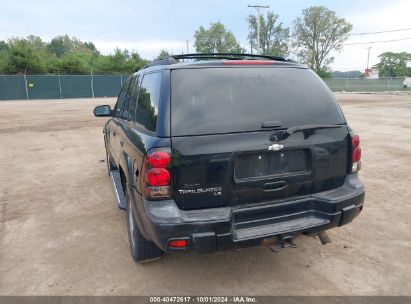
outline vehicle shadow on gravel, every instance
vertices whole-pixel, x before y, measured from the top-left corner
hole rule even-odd
[[[327,251],[333,244],[322,246],[318,239],[302,236],[296,240],[298,248],[287,248],[275,253],[263,246],[205,254],[167,254],[160,260],[150,263],[136,264],[136,270],[139,271],[143,269],[148,280],[149,276],[152,284],[162,278],[172,278],[172,280],[162,280],[157,289],[174,294],[177,282],[179,293],[196,294],[203,294],[207,292],[223,295],[235,293],[244,294],[251,294],[258,290],[263,295],[271,295],[275,293],[281,293],[285,289],[292,294],[302,294],[298,287],[302,284],[311,285],[315,288],[320,288],[319,284],[321,277],[321,273],[328,255]],[[331,282],[326,283],[322,280],[322,289],[338,293]],[[296,283],[294,288],[290,282]],[[275,286],[271,283],[275,280]]]

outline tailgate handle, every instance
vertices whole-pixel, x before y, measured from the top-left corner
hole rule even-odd
[[[276,182],[273,182],[265,183],[262,187],[265,192],[269,192],[278,191],[285,189],[288,185],[286,181],[280,181]]]

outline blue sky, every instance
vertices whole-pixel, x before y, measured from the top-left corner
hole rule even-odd
[[[134,49],[146,58],[152,58],[158,54],[161,49],[166,49],[174,53],[180,53],[186,50],[186,40],[189,40],[190,51],[193,51],[193,34],[200,25],[207,26],[212,22],[221,21],[234,33],[244,47],[248,47],[247,37],[248,31],[247,16],[256,12],[246,5],[255,3],[269,5],[271,10],[279,15],[279,21],[290,28],[294,19],[301,14],[303,9],[313,5],[324,5],[354,25],[353,33],[411,28],[411,0],[374,1],[370,0],[272,0],[251,1],[245,0],[204,0],[196,1],[178,0],[168,1],[154,0],[144,1],[118,0],[114,1],[78,0],[65,1],[47,0],[0,0],[0,41],[17,36],[38,35],[47,41],[55,36],[65,34],[76,37],[84,41],[92,41],[104,53],[110,53],[116,47]],[[337,58],[331,67],[336,70],[365,69],[368,45],[347,45],[341,53],[332,54]],[[371,44],[370,65],[378,63],[378,55],[385,51],[411,51],[411,40]],[[360,36],[353,36],[347,43],[363,42],[407,38],[411,38],[411,30],[398,32]]]

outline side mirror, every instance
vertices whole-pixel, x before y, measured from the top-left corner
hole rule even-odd
[[[112,111],[110,106],[108,105],[101,105],[96,107],[95,107],[93,112],[96,117],[103,117],[112,116]]]

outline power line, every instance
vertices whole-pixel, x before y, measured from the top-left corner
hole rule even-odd
[[[356,33],[350,35],[352,36],[359,35],[362,35],[377,34],[384,33],[397,32],[402,31],[411,30],[411,28],[406,28],[402,29],[388,30],[383,31],[371,32]]]
[[[411,38],[410,36],[409,38],[395,39],[389,40],[373,41],[365,42],[349,43],[343,44],[346,45],[361,45],[366,44],[381,43],[392,42],[399,41],[410,40]]]

